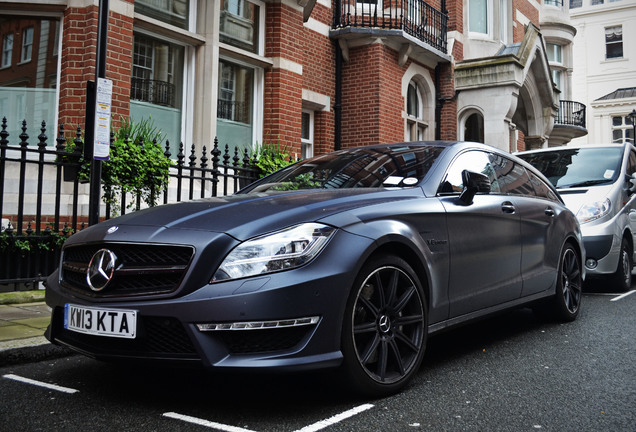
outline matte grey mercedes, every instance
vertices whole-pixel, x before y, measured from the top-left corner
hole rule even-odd
[[[301,161],[260,180],[234,195],[161,206],[124,215],[75,233],[64,245],[60,267],[47,281],[46,302],[52,309],[52,319],[46,335],[52,343],[65,345],[94,358],[119,361],[150,360],[200,365],[217,370],[293,371],[337,367],[356,390],[368,395],[385,395],[400,390],[419,369],[429,335],[510,308],[531,306],[564,321],[574,320],[580,311],[584,252],[579,224],[547,180],[528,164],[507,153],[482,144],[455,142],[418,142],[347,149]]]

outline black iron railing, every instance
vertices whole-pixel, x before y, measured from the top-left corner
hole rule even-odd
[[[170,107],[175,107],[175,85],[168,82],[156,80],[133,78],[131,80],[131,99]]]
[[[0,213],[3,222],[0,231],[0,285],[27,284],[43,280],[58,267],[61,246],[65,239],[73,233],[83,229],[88,219],[87,206],[79,204],[87,201],[87,189],[77,174],[81,164],[82,148],[82,130],[78,127],[72,140],[75,145],[72,152],[67,151],[67,138],[62,125],[55,146],[47,145],[46,124],[42,122],[36,145],[30,144],[25,121],[22,125],[22,134],[18,137],[17,144],[10,145],[6,119],[1,122],[0,135]],[[246,149],[232,148],[226,145],[220,149],[216,138],[210,152],[203,146],[202,153],[197,153],[193,144],[188,157],[184,152],[183,143],[169,172],[170,183],[166,191],[157,191],[157,199],[152,201],[165,203],[230,194],[255,180],[259,171],[254,165],[255,161]],[[122,214],[130,207],[126,201],[138,209],[140,201],[138,197],[129,194],[121,197],[120,209]],[[100,219],[107,219],[111,217],[110,207],[103,206]],[[168,142],[164,153],[170,158]]]
[[[442,52],[447,54],[447,34],[448,18],[447,14],[432,7],[423,0],[334,0],[334,11],[333,28],[337,29],[349,27],[362,27],[395,30],[402,30],[406,33],[424,42]]]
[[[246,102],[222,100],[220,98],[217,102],[217,117],[222,119],[244,123],[249,123],[250,115],[250,105]]]
[[[586,106],[581,103],[572,101],[562,100],[560,102],[556,124],[563,125],[577,126],[585,128],[586,126]]]

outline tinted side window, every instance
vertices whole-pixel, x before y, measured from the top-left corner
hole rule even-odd
[[[530,182],[534,188],[535,192],[538,197],[545,198],[557,202],[561,202],[557,196],[553,191],[547,184],[534,174],[530,171],[527,172],[530,178]]]
[[[497,194],[501,193],[494,168],[490,162],[488,153],[480,151],[469,151],[459,155],[452,163],[439,188],[438,193],[445,194],[461,193],[463,189],[462,172],[466,170],[478,173],[484,174],[489,177],[491,184],[491,193]]]
[[[490,160],[496,174],[498,186],[503,194],[512,195],[518,195],[531,196],[535,195],[534,189],[524,168],[513,161],[503,156],[495,154],[490,154]]]

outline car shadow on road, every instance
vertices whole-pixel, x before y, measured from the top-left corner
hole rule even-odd
[[[482,352],[486,347],[490,347],[511,339],[547,326],[556,324],[552,321],[537,315],[529,308],[523,308],[510,311],[437,334],[429,338],[426,355],[423,364],[423,368],[433,367],[476,352]]]

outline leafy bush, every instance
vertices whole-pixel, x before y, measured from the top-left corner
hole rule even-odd
[[[135,122],[122,118],[121,127],[114,132],[114,141],[110,149],[109,160],[103,163],[101,180],[103,192],[102,199],[105,203],[110,205],[112,214],[120,213],[121,194],[131,193],[150,206],[156,205],[159,194],[167,188],[169,180],[169,169],[172,162],[163,152],[161,145],[165,136],[150,118]],[[77,178],[81,181],[90,181],[90,161],[84,160],[81,150],[82,142],[77,139],[67,139],[67,145],[65,149],[69,154],[62,157],[62,161],[66,163],[80,163],[80,168]],[[137,205],[136,201],[128,203],[127,209]]]
[[[163,140],[163,135],[159,129],[155,127],[151,120],[147,119],[138,123],[124,121],[121,128],[115,133],[115,141],[111,147],[109,160],[104,163],[102,173],[103,201],[111,206],[111,211],[117,213],[120,209],[119,204],[122,194],[131,193],[150,206],[155,206],[160,192],[167,188],[169,180],[169,171],[172,161],[166,157],[160,144]],[[132,208],[137,203],[131,202],[127,207]]]
[[[256,166],[259,170],[259,177],[261,178],[289,165],[293,163],[290,156],[284,148],[281,148],[280,144],[263,143],[256,152]]]
[[[0,232],[0,252],[10,254],[17,254],[24,256],[37,250],[47,252],[59,249],[68,237],[73,233],[72,229],[65,227],[62,231],[58,232],[53,231],[50,225],[47,230],[43,231],[40,235],[21,233],[20,235],[14,234],[12,230],[7,230]]]

